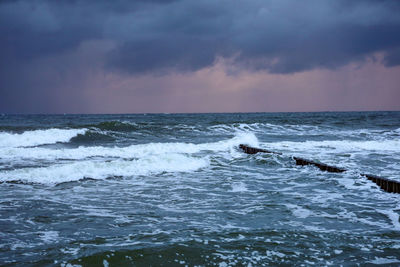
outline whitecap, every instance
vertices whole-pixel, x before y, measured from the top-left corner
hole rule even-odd
[[[84,134],[87,129],[63,129],[51,128],[53,129],[40,130],[26,131],[22,133],[18,134],[16,133],[0,132],[0,148],[15,147],[19,147],[34,146],[46,144],[53,144],[59,142],[67,142],[79,134]]]
[[[231,192],[243,192],[248,191],[247,187],[246,186],[243,182],[238,182],[240,183],[235,183],[231,185],[232,189]]]
[[[189,143],[152,143],[133,145],[125,147],[109,147],[97,146],[87,147],[81,146],[77,148],[62,148],[56,149],[41,147],[11,147],[0,150],[0,159],[9,161],[22,159],[27,160],[57,160],[61,159],[78,160],[97,157],[130,159],[137,158],[144,158],[148,156],[161,155],[172,153],[183,154],[193,154],[205,151],[219,152],[224,151],[229,152],[234,155],[239,144],[244,143],[254,146],[258,146],[258,141],[255,135],[251,133],[239,133],[231,139],[210,143],[197,144]],[[237,154],[242,156],[242,153]]]
[[[152,174],[157,174],[165,172],[188,172],[197,170],[209,166],[209,161],[206,157],[200,158],[193,157],[177,154],[166,154],[162,156],[150,156],[135,160],[121,160],[101,161],[87,160],[64,164],[52,165],[48,167],[30,168],[26,168],[0,172],[0,181],[4,182],[11,181],[20,181],[30,183],[55,184],[66,182],[77,181],[85,178],[100,179],[104,179],[109,177],[124,176],[134,176]]]

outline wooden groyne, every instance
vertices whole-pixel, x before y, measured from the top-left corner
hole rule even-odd
[[[359,174],[365,177],[369,180],[375,183],[383,190],[390,193],[400,193],[400,182],[373,175],[365,174]],[[339,173],[347,171],[346,169],[336,167],[302,158],[296,157],[291,157],[296,161],[296,165],[300,165],[304,166],[307,165],[312,165],[317,167],[321,170],[330,172]],[[244,152],[248,154],[265,153],[277,154],[281,155],[283,153],[275,152],[263,149],[251,147],[243,144],[238,145]]]
[[[293,159],[296,161],[296,165],[303,165],[301,166],[308,165],[313,165],[317,167],[321,170],[324,171],[340,173],[346,171],[345,169],[340,168],[333,166],[328,165],[321,163],[316,162],[301,158],[297,157],[293,157]]]
[[[369,180],[375,183],[383,190],[390,193],[400,193],[400,183],[396,181],[380,177],[372,175],[365,174],[361,174],[361,175],[366,177]]]
[[[241,144],[240,143],[239,148],[243,149],[245,153],[250,154],[255,154],[260,152],[265,153],[277,154],[281,155],[282,153],[270,151],[268,150],[262,149],[251,147]]]

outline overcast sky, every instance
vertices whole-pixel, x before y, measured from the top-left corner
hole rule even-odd
[[[303,1],[275,0],[138,0],[134,1],[116,0],[22,1],[0,0],[0,112],[7,113],[137,113],[160,112],[236,112],[384,110],[400,110],[400,1],[370,0],[307,0]]]

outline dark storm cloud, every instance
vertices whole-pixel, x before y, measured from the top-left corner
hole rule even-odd
[[[53,89],[66,82],[61,78],[70,69],[75,71],[82,65],[88,66],[92,63],[80,53],[72,66],[67,55],[79,50],[82,44],[93,41],[113,42],[113,49],[104,50],[103,62],[93,61],[104,70],[132,74],[163,74],[171,71],[188,72],[211,66],[219,57],[227,58],[237,67],[250,70],[264,70],[274,73],[291,73],[320,68],[334,69],[354,61],[362,61],[380,51],[383,55],[383,64],[388,67],[400,65],[400,1],[394,0],[341,1],[237,0],[205,0],[201,1],[177,0],[140,0],[132,1],[80,0],[60,1],[40,0],[24,1],[0,0],[0,108],[16,106],[15,100],[27,95],[30,105],[36,105],[39,109],[60,94]],[[71,83],[71,96],[80,94]],[[52,71],[59,68],[59,73]]]
[[[385,66],[390,67],[391,67],[395,66],[400,65],[400,47],[396,47],[395,49],[389,50],[385,56],[384,61]]]
[[[319,68],[336,68],[353,61],[361,61],[376,52],[385,52],[387,66],[393,66],[395,55],[391,51],[400,46],[400,30],[399,1],[354,1],[349,4],[344,1],[309,1],[300,3],[295,1],[198,1],[179,1],[160,7],[154,7],[150,10],[145,9],[141,13],[126,17],[122,20],[141,27],[129,26],[130,30],[121,32],[118,37],[122,39],[120,44],[110,57],[109,66],[132,73],[148,72],[166,69],[185,70],[189,71],[209,66],[218,56],[233,57],[236,64],[246,68],[258,70],[262,69],[277,73],[289,73]]]
[[[389,66],[398,65],[398,54],[396,49],[400,46],[400,30],[399,1],[308,1],[299,3],[298,1],[210,1],[124,1],[3,1],[0,5],[0,33],[2,37],[0,49],[2,58],[10,62],[30,59],[73,49],[83,41],[94,39],[110,39],[115,41],[117,45],[116,49],[110,53],[108,64],[110,68],[136,73],[173,69],[190,71],[211,65],[218,56],[235,58],[235,62],[242,66],[255,69],[263,69],[279,73],[289,73],[321,67],[330,68],[341,66],[354,60],[361,60],[375,52],[386,52],[385,63]]]

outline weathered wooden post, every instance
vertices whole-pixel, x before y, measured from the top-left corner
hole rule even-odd
[[[360,174],[365,177],[369,180],[375,183],[383,190],[390,193],[400,193],[400,182],[376,176],[374,175]],[[303,165],[301,166],[309,165],[313,165],[317,167],[321,170],[324,171],[340,173],[346,171],[346,169],[336,167],[316,162],[306,159],[297,157],[293,157],[297,165]],[[260,152],[263,153],[281,154],[283,153],[275,152],[263,149],[250,147],[241,143],[239,146],[245,153],[250,154],[255,154]]]

